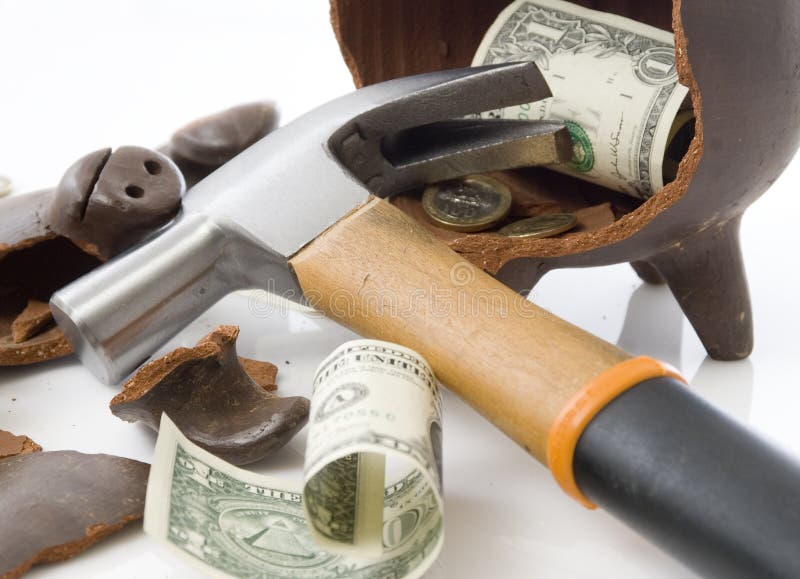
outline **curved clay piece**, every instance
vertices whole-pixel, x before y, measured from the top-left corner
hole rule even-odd
[[[800,3],[783,0],[765,0],[759,7],[770,18],[754,18],[751,0],[707,0],[692,2],[677,0],[571,0],[580,5],[625,16],[675,33],[676,63],[681,82],[690,89],[696,120],[696,135],[680,166],[677,179],[648,201],[628,209],[614,203],[618,220],[604,228],[552,239],[509,240],[490,235],[460,237],[449,242],[454,249],[519,292],[529,291],[547,270],[638,262],[635,269],[648,281],[666,281],[712,357],[719,359],[738,359],[748,355],[752,347],[752,317],[738,234],[741,214],[774,183],[797,151],[800,131],[797,115],[777,115],[773,112],[800,110],[800,75],[795,74],[800,35],[776,33],[776,23],[786,23],[778,32],[794,31],[800,15]],[[401,76],[469,65],[483,36],[510,0],[429,0],[422,2],[331,0],[333,28],[356,84],[362,86]],[[556,191],[565,195],[586,191],[586,184],[568,177]],[[531,189],[554,177],[529,173]]]
[[[47,326],[52,324],[54,320],[48,304],[37,300],[29,299],[26,307],[23,311],[12,323],[11,328],[12,338],[14,342],[18,344],[26,341],[38,334]]]
[[[150,149],[127,146],[116,150],[102,149],[86,155],[69,168],[56,189],[47,214],[47,221],[53,231],[69,238],[89,253],[106,260],[133,245],[148,233],[164,225],[177,214],[185,188],[183,177],[177,166],[168,157]]]
[[[278,370],[274,364],[262,361],[239,357],[239,362],[246,373],[259,385],[267,391],[277,391],[276,378]]]
[[[0,578],[16,578],[25,573],[32,565],[69,559],[129,523],[142,518],[143,514],[149,466],[133,460],[101,454],[89,455],[71,451],[55,451],[24,454],[0,460],[0,553]]]
[[[48,227],[44,218],[44,214],[52,196],[53,190],[47,189],[23,195],[14,196],[0,201],[0,260],[10,253],[22,250],[54,237],[55,233]],[[3,279],[0,275],[0,293],[3,289]]]
[[[42,447],[26,436],[22,435],[17,436],[8,431],[0,430],[0,459],[3,459],[23,454],[28,454],[41,451]]]
[[[204,338],[193,348],[180,348],[146,365],[124,385],[124,390],[110,402],[112,414],[131,422],[140,420],[157,431],[161,415],[165,411],[184,434],[195,443],[227,461],[237,464],[246,464],[259,460],[287,443],[307,422],[310,401],[302,397],[280,398],[268,392],[245,372],[236,355],[235,343],[240,329],[235,326],[221,326]]]
[[[196,120],[178,130],[171,138],[170,149],[171,154],[186,161],[208,167],[216,168],[222,165],[265,136],[277,127],[278,115],[273,102],[257,102],[233,107],[224,111]]]

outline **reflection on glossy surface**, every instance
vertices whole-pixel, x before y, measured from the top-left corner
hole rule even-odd
[[[738,420],[745,422],[750,418],[754,383],[754,369],[750,359],[736,362],[718,362],[706,356],[696,373],[692,376],[682,362],[683,333],[687,327],[691,330],[676,300],[665,286],[642,284],[631,294],[624,322],[617,344],[632,354],[651,356],[669,363],[683,371],[691,389],[711,403]]]
[[[706,358],[690,382],[692,389],[708,401],[739,421],[746,422],[750,420],[753,400],[755,375],[753,363],[750,359],[734,362],[721,362]]]
[[[623,328],[617,343],[623,349],[633,354],[647,355],[669,363],[677,368],[681,368],[681,350],[684,316],[676,300],[665,286],[643,284],[633,292],[630,298]]]

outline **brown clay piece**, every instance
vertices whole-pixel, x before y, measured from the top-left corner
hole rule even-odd
[[[158,430],[161,414],[166,413],[190,440],[216,455],[235,464],[247,464],[261,459],[284,445],[304,426],[308,418],[309,400],[302,397],[277,397],[259,383],[269,381],[269,369],[263,365],[257,366],[258,382],[249,376],[236,354],[235,346],[239,331],[237,326],[220,326],[191,348],[179,348],[141,368],[125,385],[123,391],[110,402],[110,409],[115,416],[131,422],[142,421],[154,430]],[[254,363],[246,362],[247,367],[254,368]]]
[[[246,373],[258,384],[267,391],[273,391],[277,390],[276,380],[278,369],[274,364],[268,362],[239,357],[239,362]]]
[[[800,14],[800,3],[783,0],[764,0],[761,12],[771,18],[753,18],[752,2],[745,0],[706,0],[695,2],[679,0],[571,0],[583,6],[628,17],[674,33],[677,71],[681,82],[689,88],[696,121],[696,134],[679,168],[676,180],[646,202],[621,203],[613,192],[541,169],[508,174],[527,182],[522,187],[538,193],[551,187],[559,202],[600,193],[614,207],[615,221],[599,229],[587,229],[550,239],[510,241],[483,233],[469,238],[434,232],[454,249],[519,292],[527,292],[549,270],[630,262],[644,281],[668,284],[712,358],[725,360],[746,358],[753,347],[752,313],[738,235],[742,212],[776,181],[798,149],[800,126],[797,115],[774,115],[774,111],[800,111],[800,75],[796,74],[800,37],[795,32]],[[403,76],[469,65],[483,36],[510,0],[428,0],[421,2],[331,0],[331,20],[344,57],[358,87]],[[402,208],[417,218],[418,213],[406,206]],[[775,42],[761,42],[766,36]]]
[[[52,293],[93,269],[106,260],[134,244],[147,234],[168,222],[178,211],[185,186],[179,170],[169,158],[154,151],[136,147],[123,147],[113,152],[109,149],[95,151],[79,160],[68,169],[57,188],[5,199],[0,202],[0,366],[29,364],[68,355],[71,349],[64,335],[52,322],[47,306]]]
[[[83,157],[69,168],[56,189],[47,214],[47,222],[54,231],[72,240],[89,253],[95,255],[104,261],[133,245],[145,235],[170,221],[178,211],[185,188],[183,177],[177,166],[166,156],[146,148],[126,146],[115,150],[101,149]]]
[[[11,328],[12,338],[14,342],[18,344],[26,341],[40,333],[43,328],[54,323],[53,317],[48,304],[34,299],[29,299],[26,307],[23,311],[12,323]]]
[[[35,564],[56,562],[73,557],[130,522],[141,519],[143,515],[149,465],[133,460],[101,454],[89,455],[71,451],[23,453],[0,460],[0,577],[11,579],[21,576]]]
[[[0,459],[3,459],[23,454],[28,454],[41,451],[42,447],[25,435],[15,435],[10,432],[4,430],[0,430]]]
[[[219,167],[249,147],[272,131],[277,127],[279,115],[274,104],[266,100],[237,106],[193,121],[174,133],[169,144],[160,149],[166,154],[180,167],[189,188],[203,179]]]
[[[222,165],[265,136],[277,127],[278,116],[275,106],[270,102],[257,102],[240,105],[196,120],[183,127],[173,134],[170,145],[172,155],[193,163],[216,168]]]

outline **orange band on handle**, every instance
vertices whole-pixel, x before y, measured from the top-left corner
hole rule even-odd
[[[673,367],[648,357],[638,357],[623,362],[609,369],[596,377],[574,396],[557,418],[548,435],[547,448],[547,458],[548,466],[559,485],[567,494],[589,509],[597,508],[582,492],[575,481],[573,466],[575,450],[581,436],[589,422],[606,406],[624,392],[647,380],[663,377],[671,377],[685,383],[684,379]]]

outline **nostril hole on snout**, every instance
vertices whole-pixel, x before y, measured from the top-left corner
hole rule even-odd
[[[147,172],[151,175],[157,175],[162,172],[162,168],[161,164],[156,161],[152,160],[148,160],[144,162],[144,166]]]
[[[136,185],[128,185],[125,189],[126,195],[132,198],[141,198],[144,194],[144,190],[140,187]]]

